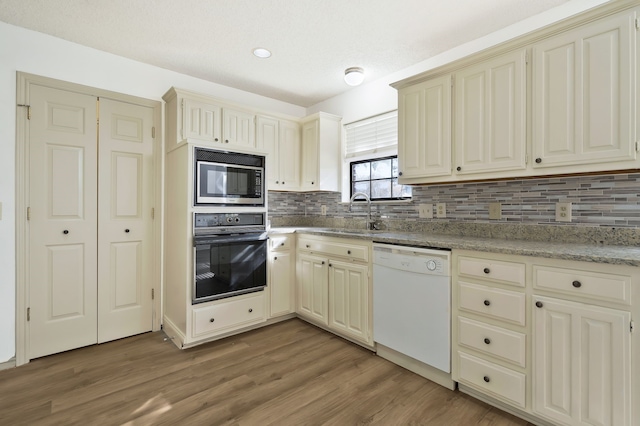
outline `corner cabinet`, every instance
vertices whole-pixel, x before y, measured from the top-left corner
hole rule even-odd
[[[324,113],[318,113],[304,119],[302,125],[302,167],[301,190],[306,191],[340,191],[340,179],[342,163],[341,142],[342,129],[340,117]]]
[[[632,426],[640,423],[640,335],[633,330],[634,319],[640,315],[640,267],[454,250],[453,297],[453,378],[459,381],[460,390],[535,423],[573,426],[578,425],[609,425]]]
[[[297,299],[296,312],[304,319],[321,326],[346,338],[369,348],[373,346],[372,334],[371,251],[371,242],[365,241],[300,234],[298,238],[297,265]]]
[[[269,237],[269,254],[267,267],[268,273],[268,285],[266,294],[268,294],[269,304],[268,317],[272,318],[291,314],[295,312],[295,289],[294,285],[295,281],[295,234],[276,234]]]
[[[204,146],[221,149],[237,149],[247,151],[255,151],[255,114],[230,105],[225,105],[205,96],[180,89],[172,88],[163,97],[166,103],[165,110],[165,119],[167,131],[167,139],[166,150],[169,151],[189,141]]]
[[[638,167],[636,160],[636,88],[638,72],[636,54],[638,34],[636,27],[637,11],[616,14],[587,25],[554,36],[535,44],[533,48],[533,168],[543,173],[554,167],[560,167],[564,173],[571,170],[588,171]]]
[[[398,146],[399,180],[402,184],[406,179],[414,178],[451,175],[451,75],[446,75],[399,90],[398,115]]]
[[[264,116],[258,116],[256,122],[256,148],[268,154],[266,158],[267,184],[269,190],[299,190],[300,186],[301,140],[301,134],[300,125],[296,122]]]

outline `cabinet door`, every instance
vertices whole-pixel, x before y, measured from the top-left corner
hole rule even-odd
[[[297,312],[302,315],[326,325],[328,322],[328,264],[326,259],[302,253],[298,255],[297,300]]]
[[[318,152],[319,134],[319,120],[313,120],[304,124],[302,130],[302,154],[303,158],[302,165],[302,186],[306,189],[313,189],[317,187],[319,166]]]
[[[294,311],[293,284],[293,265],[291,251],[289,251],[271,253],[269,261],[270,271],[269,275],[270,279],[269,285],[270,293],[270,317],[288,314]]]
[[[483,173],[526,169],[525,80],[525,50],[509,53],[466,68],[455,74],[454,82],[455,92],[455,165],[456,174]]]
[[[533,405],[534,411],[552,420],[571,425],[585,424],[594,425],[630,425],[631,355],[630,313],[626,312],[549,298],[534,296],[533,359]]]
[[[256,130],[256,143],[257,149],[261,150],[267,153],[266,160],[266,172],[268,189],[279,189],[279,172],[280,168],[279,155],[279,123],[277,119],[268,117],[258,116],[256,120],[257,129]]]
[[[625,12],[544,40],[534,46],[533,89],[533,167],[539,168],[569,165],[635,160],[635,112],[634,97],[636,80],[635,67],[635,13]]]
[[[398,155],[400,179],[429,176],[447,176],[451,174],[451,89],[450,85],[451,77],[447,75],[403,89],[399,92],[398,131]]]
[[[364,342],[369,342],[370,338],[369,313],[369,269],[367,265],[361,265],[334,260],[330,260],[329,269],[329,327]]]
[[[280,189],[298,189],[300,185],[300,150],[301,146],[300,129],[298,123],[287,121],[280,121],[279,158],[279,167]]]
[[[219,142],[221,139],[221,108],[216,105],[185,98],[183,102],[182,139],[190,138],[210,142]]]
[[[222,113],[223,125],[223,143],[245,148],[255,148],[255,115],[241,111],[225,108]]]

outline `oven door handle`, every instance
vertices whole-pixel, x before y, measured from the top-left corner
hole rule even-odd
[[[266,241],[269,238],[267,232],[262,232],[260,233],[235,234],[229,235],[217,236],[213,237],[211,236],[204,236],[194,237],[193,242],[194,246],[206,245],[215,244],[220,244],[234,242]]]

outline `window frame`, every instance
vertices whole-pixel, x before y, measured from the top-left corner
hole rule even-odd
[[[371,173],[368,180],[362,180],[358,181],[353,179],[353,166],[358,164],[371,163],[378,161],[390,159],[397,159],[397,154],[393,155],[386,155],[382,157],[377,157],[352,161],[348,161],[349,177],[349,198],[353,197],[354,191],[354,183],[359,182],[369,182],[369,197],[371,193],[371,183],[375,181],[389,180],[392,184],[394,179],[398,179],[398,176],[393,176],[393,174],[388,178],[371,179]],[[395,201],[400,202],[412,201],[412,195],[405,197],[370,198],[371,203],[380,202],[391,202]],[[357,199],[353,202],[367,202],[363,199]],[[402,185],[410,188],[412,193],[412,189],[410,185]]]

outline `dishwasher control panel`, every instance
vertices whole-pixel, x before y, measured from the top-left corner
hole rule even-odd
[[[398,246],[383,244],[374,244],[374,256],[373,263],[395,269],[424,274],[435,275],[450,276],[450,251],[446,250],[423,249],[414,247]]]

